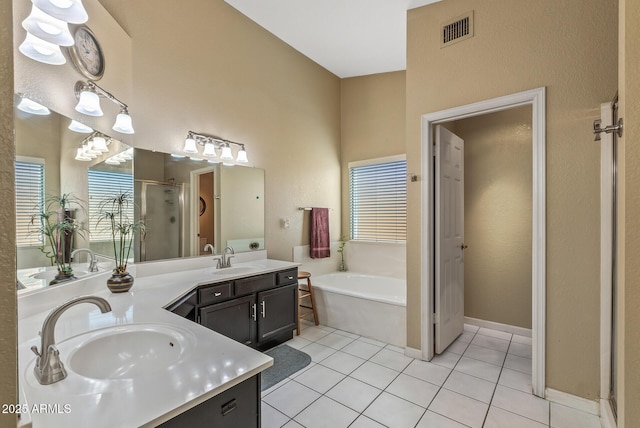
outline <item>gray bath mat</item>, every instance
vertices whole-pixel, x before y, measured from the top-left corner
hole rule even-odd
[[[274,358],[274,364],[261,373],[261,389],[264,391],[294,373],[310,364],[311,358],[308,354],[285,345],[281,345],[264,352],[268,355]]]

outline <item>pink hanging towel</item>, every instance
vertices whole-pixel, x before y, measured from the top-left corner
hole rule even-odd
[[[330,257],[329,222],[329,212],[328,208],[312,208],[310,214],[310,257],[314,259],[319,258],[326,258]]]

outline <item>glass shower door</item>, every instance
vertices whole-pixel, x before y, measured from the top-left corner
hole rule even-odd
[[[173,184],[145,181],[141,181],[140,186],[140,218],[145,222],[146,230],[140,237],[140,261],[150,261],[181,257],[183,253],[181,236],[183,216],[183,189],[181,184]]]

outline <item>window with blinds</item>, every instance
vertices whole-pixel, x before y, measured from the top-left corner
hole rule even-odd
[[[31,225],[32,217],[43,210],[44,200],[44,160],[37,159],[27,161],[15,160],[15,167],[16,211],[16,244],[25,246],[30,245],[37,246],[42,245],[43,241],[43,236],[38,232],[39,226],[39,218],[35,217],[35,224]]]
[[[369,161],[349,163],[350,181],[350,228],[352,240],[360,240],[386,242],[401,242],[406,240],[406,160],[404,156]]]
[[[88,174],[89,219],[91,241],[103,241],[112,239],[111,230],[105,222],[98,225],[101,212],[101,202],[106,198],[110,198],[122,193],[129,193],[133,195],[134,187],[133,175],[126,173],[108,171],[104,171],[89,169]],[[132,204],[125,213],[128,219],[134,220],[134,208]]]

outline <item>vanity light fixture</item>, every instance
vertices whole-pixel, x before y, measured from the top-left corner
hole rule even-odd
[[[231,144],[239,147],[235,161],[238,163],[248,163],[247,153],[244,144],[235,142],[204,134],[189,131],[183,147],[183,152],[193,154],[198,153],[198,145],[204,147],[202,155],[209,158],[217,157],[216,149],[221,149],[220,159],[224,161],[224,165],[234,165],[228,162],[234,160]]]
[[[127,108],[123,108],[117,116],[115,123],[112,129],[118,132],[126,134],[133,134],[134,130],[132,126],[132,120],[127,110]]]
[[[93,159],[84,153],[83,147],[79,147],[78,146],[76,155],[74,159],[80,161],[89,161]]]
[[[109,150],[107,146],[107,140],[104,136],[98,135],[93,137],[92,142],[92,148],[93,150],[101,153],[105,153],[109,151]]]
[[[43,40],[28,32],[24,42],[19,47],[19,51],[26,56],[36,61],[51,65],[62,65],[66,63],[66,59],[62,53],[59,45]]]
[[[70,46],[74,44],[74,39],[69,30],[67,22],[56,18],[42,11],[34,4],[30,14],[22,23],[23,28],[29,33],[47,42],[62,46]]]
[[[78,112],[91,116],[101,116],[104,114],[100,106],[100,97],[104,97],[120,106],[120,113],[117,115],[116,120],[112,129],[118,132],[126,134],[132,134],[135,132],[132,126],[132,121],[128,111],[128,106],[108,92],[97,85],[92,81],[83,82],[82,80],[75,83],[75,91],[78,102],[75,108]]]
[[[48,15],[72,24],[81,24],[88,21],[88,15],[83,5],[81,0],[32,0],[32,3]]]
[[[75,159],[81,161],[87,161],[101,156],[109,151],[107,146],[111,143],[111,139],[105,135],[95,130],[91,135],[88,136],[80,142],[80,146],[77,150]]]
[[[231,149],[228,143],[224,143],[220,157],[221,160],[233,160],[233,157]]]
[[[75,120],[72,120],[69,126],[68,127],[69,130],[80,133],[90,133],[94,132],[92,128],[82,123]]]
[[[24,112],[36,115],[50,115],[50,110],[46,107],[28,98],[22,97],[20,102],[17,107],[20,110]]]

